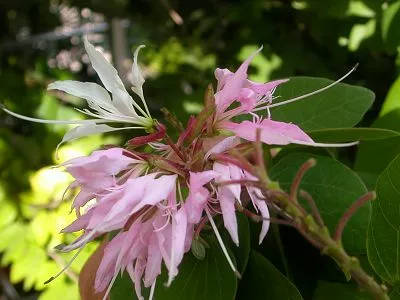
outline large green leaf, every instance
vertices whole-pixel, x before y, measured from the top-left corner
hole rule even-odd
[[[393,110],[398,109],[400,109],[400,77],[397,78],[397,79],[392,85],[385,99],[380,112],[380,116],[382,116]]]
[[[362,292],[355,284],[348,284],[336,283],[324,281],[319,281],[314,295],[313,300],[338,300],[336,299],[345,300],[373,300],[366,292]]]
[[[337,128],[333,129],[315,130],[308,132],[311,137],[316,141],[321,142],[337,143],[341,142],[354,141],[380,140],[392,137],[400,137],[400,133],[396,131],[387,129],[377,128]]]
[[[368,252],[368,257],[371,264],[376,272],[381,278],[390,283],[398,283],[400,280],[400,154],[378,178],[377,187],[377,198],[373,204],[373,210],[372,217],[368,232],[367,246]]]
[[[366,141],[361,143],[358,149],[355,165],[355,169],[359,172],[363,172],[375,174],[380,174],[388,165],[400,152],[400,137],[391,137],[383,140]],[[386,114],[377,120],[372,126],[374,128],[384,128],[386,129],[400,132],[400,109],[396,109]]]
[[[299,292],[292,282],[271,264],[264,256],[253,250],[251,253],[249,261],[246,270],[242,279],[240,282],[237,299],[243,299],[262,300],[266,299],[271,300],[279,300],[283,299],[288,300],[301,300],[302,298]]]
[[[326,224],[331,231],[334,230],[340,218],[350,205],[367,192],[367,190],[363,182],[356,173],[338,161],[328,157],[318,156],[313,156],[317,161],[317,165],[306,173],[301,183],[300,188],[310,193],[315,201]],[[352,218],[346,226],[343,237],[343,242],[346,249],[352,253],[365,253],[365,246],[367,226],[370,216],[371,206],[367,202]],[[312,156],[310,154],[300,153],[289,155],[281,159],[277,164],[272,167],[270,174],[272,179],[276,180],[280,183],[281,187],[288,191],[292,183],[294,177],[300,166]]]
[[[375,96],[373,92],[365,88],[341,83],[321,93],[299,101],[280,106],[276,108],[272,108],[272,115],[274,120],[292,122],[298,125],[304,130],[308,131],[313,130],[331,128],[341,128],[352,127],[358,123],[372,104]],[[275,103],[293,98],[316,90],[328,85],[333,82],[327,79],[308,77],[292,77],[290,81],[280,86],[274,94],[279,97],[273,102]]]
[[[186,254],[179,268],[179,273],[172,283],[170,287],[165,287],[164,284],[167,280],[167,274],[164,269],[162,273],[157,280],[154,297],[156,299],[168,300],[171,299],[178,300],[182,299],[201,300],[205,299],[232,300],[236,294],[237,280],[233,272],[230,268],[215,237],[211,236],[207,241],[210,247],[207,250],[205,258],[202,260],[195,258],[191,252]],[[133,285],[127,277],[117,280],[111,292],[111,300],[136,299],[133,293]]]

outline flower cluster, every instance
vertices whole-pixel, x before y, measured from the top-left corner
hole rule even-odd
[[[79,238],[70,244],[59,247],[60,251],[70,251],[83,248],[87,243],[107,233],[112,233],[113,237],[107,245],[96,275],[95,288],[98,292],[105,291],[106,298],[118,274],[126,270],[134,283],[138,298],[142,299],[141,284],[153,290],[163,263],[168,271],[168,286],[178,273],[179,266],[184,256],[191,248],[193,241],[198,239],[205,224],[210,224],[233,271],[238,273],[224,245],[213,218],[220,217],[233,242],[239,247],[238,225],[235,213],[250,204],[263,220],[259,240],[260,244],[268,232],[269,224],[269,210],[263,194],[255,185],[242,188],[241,182],[255,180],[255,175],[250,167],[234,157],[233,153],[244,152],[249,143],[256,141],[271,145],[286,145],[291,143],[324,147],[349,146],[355,144],[326,144],[316,143],[296,125],[272,120],[270,110],[274,106],[304,98],[308,95],[273,104],[275,88],[288,80],[279,80],[266,83],[257,83],[247,79],[247,69],[253,58],[261,49],[250,56],[234,73],[226,69],[217,69],[215,73],[217,84],[216,92],[210,87],[206,93],[204,110],[197,116],[189,118],[186,128],[180,129],[178,140],[174,141],[167,134],[165,126],[152,118],[143,94],[144,79],[137,61],[140,46],[134,54],[133,73],[133,91],[139,99],[139,103],[132,98],[125,88],[115,68],[85,39],[86,51],[105,88],[93,83],[69,81],[51,83],[48,89],[57,89],[85,99],[90,109],[80,110],[93,118],[89,120],[42,120],[19,115],[3,107],[6,112],[20,118],[35,122],[79,125],[65,134],[62,143],[92,134],[131,129],[144,129],[148,135],[135,137],[128,141],[125,148],[114,146],[93,152],[90,156],[70,160],[61,165],[76,179],[68,188],[80,188],[71,206],[78,218],[62,232],[83,232]],[[120,127],[111,127],[105,123],[128,123],[134,126]],[[248,120],[238,123],[234,121],[236,116],[249,116]],[[144,150],[144,145],[149,145],[152,151]]]

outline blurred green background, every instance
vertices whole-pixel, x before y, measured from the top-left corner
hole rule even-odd
[[[262,81],[298,75],[338,78],[359,62],[359,68],[346,82],[365,86],[377,94],[376,102],[363,121],[363,125],[370,125],[377,117],[390,88],[392,89],[384,109],[389,110],[399,105],[400,79],[396,82],[400,68],[400,1],[358,0],[307,0],[303,1],[277,0],[232,1],[224,0],[185,1],[181,0],[73,0],[69,1],[15,0],[0,0],[0,102],[15,112],[35,117],[51,119],[83,118],[81,114],[74,110],[74,106],[83,107],[83,101],[58,92],[46,92],[46,85],[55,80],[74,79],[84,81],[98,81],[83,49],[82,35],[86,35],[115,65],[129,87],[132,52],[140,44],[147,44],[140,58],[146,78],[145,94],[155,117],[161,117],[158,108],[167,107],[183,120],[201,109],[204,90],[208,83],[214,82],[213,73],[217,66],[235,69],[245,57],[261,45],[265,48],[253,61],[250,72],[253,80]],[[57,161],[53,151],[68,127],[28,123],[0,112],[0,299],[78,299],[77,281],[79,270],[96,245],[92,244],[79,257],[70,270],[47,287],[42,283],[56,273],[68,262],[72,254],[61,254],[53,251],[55,245],[73,240],[75,236],[62,236],[58,232],[75,218],[69,212],[71,195],[62,196],[71,179],[67,174],[52,166],[67,159],[87,154],[103,144],[118,143],[125,139],[120,134],[90,137],[62,146]]]

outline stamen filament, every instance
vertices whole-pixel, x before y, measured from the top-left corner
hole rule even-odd
[[[156,278],[151,286],[149,298],[149,300],[153,300],[154,294],[156,284],[156,280],[157,280]]]
[[[355,71],[358,66],[358,64],[356,64],[352,69],[343,76],[334,82],[330,84],[329,85],[317,90],[300,96],[284,101],[266,106],[257,108],[252,111],[258,111],[262,110],[266,108],[271,108],[280,106],[284,105],[303,99],[314,95],[322,92],[330,88],[339,83],[349,76],[349,75]]]
[[[44,282],[44,284],[47,284],[59,277],[62,274],[68,269],[79,254],[83,249],[86,244],[82,246],[72,258],[65,266],[65,267],[54,276],[50,277],[47,281]]]
[[[205,211],[218,241],[225,256],[231,268],[235,274],[238,278],[241,278],[241,276],[237,269],[235,267],[230,257],[224,244],[217,228],[210,213],[206,207],[205,210]]]

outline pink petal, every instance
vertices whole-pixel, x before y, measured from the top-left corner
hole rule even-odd
[[[134,160],[124,155],[123,154],[124,149],[120,148],[109,148],[111,149],[95,151],[89,156],[76,158],[63,163],[62,166],[66,166],[67,170],[75,177],[81,177],[85,172],[89,173],[94,172],[99,172],[105,174],[112,175],[116,175],[121,171],[127,168],[128,165],[135,161]]]
[[[238,100],[241,104],[241,107],[244,111],[249,112],[253,110],[257,103],[257,93],[256,93],[252,90],[248,88],[242,88],[242,89],[239,95]]]
[[[214,163],[213,168],[215,172],[219,174],[218,178],[218,181],[225,181],[241,179],[241,171],[238,167],[231,165],[226,165],[219,163]],[[228,191],[240,202],[241,185],[239,184],[231,184],[223,187],[224,190]]]
[[[222,153],[230,149],[231,149],[240,143],[240,140],[235,136],[230,136],[232,137],[228,137],[222,140],[213,146],[206,154],[204,158],[205,160],[209,158],[211,154],[217,154]]]
[[[209,196],[209,191],[205,188],[198,188],[197,191],[189,191],[189,195],[186,200],[184,206],[187,212],[188,223],[197,224],[200,220],[206,204]]]
[[[237,246],[239,245],[238,228],[238,227],[235,210],[235,200],[233,195],[229,192],[227,192],[227,189],[221,189],[221,192],[219,194],[219,200],[223,218],[225,228],[226,228],[230,235],[233,241]]]
[[[172,231],[172,235],[174,251],[174,262],[173,271],[169,270],[175,277],[177,273],[177,267],[181,262],[183,258],[185,251],[185,246],[187,226],[187,217],[185,208],[181,208],[173,217],[174,218],[173,222]]]
[[[94,210],[95,209],[91,209],[85,214],[78,218],[69,225],[61,230],[61,233],[68,233],[75,232],[79,231],[83,229],[86,229],[93,214]]]
[[[208,183],[218,175],[217,173],[211,170],[207,170],[209,171],[197,172],[190,172],[190,182],[189,187],[190,191],[194,192],[198,190],[201,187]]]
[[[161,272],[162,256],[158,246],[158,242],[156,234],[152,234],[152,235],[149,242],[148,249],[147,263],[145,272],[144,283],[145,287],[149,287],[153,284],[157,277]]]
[[[261,129],[261,134],[260,138],[263,143],[277,145],[286,145],[292,143],[300,143],[304,142],[309,143],[314,143],[312,139],[303,131],[296,125],[288,123],[274,121],[266,119],[259,123],[255,123],[248,121],[243,121],[242,123],[238,124],[231,122],[224,122],[223,127],[235,133],[235,135],[250,141],[256,141],[256,133],[257,129]]]
[[[132,214],[138,211],[146,205],[154,205],[167,198],[171,192],[175,187],[177,175],[164,175],[157,179],[155,179],[150,183],[147,184],[143,198],[132,210],[131,213]]]
[[[217,113],[220,113],[224,111],[231,105],[234,100],[238,98],[240,92],[247,79],[247,70],[250,63],[256,54],[261,51],[262,48],[260,48],[246,59],[237,70],[231,77],[227,79],[226,83],[222,89],[215,94],[215,100],[217,108]]]
[[[121,247],[124,242],[125,237],[126,233],[120,233],[111,240],[107,245],[104,250],[104,255],[99,266],[96,273],[95,284],[95,290],[99,292],[104,290],[109,284],[109,283],[115,274],[115,264]]]
[[[258,94],[266,95],[271,93],[275,88],[281,84],[286,82],[290,80],[288,79],[280,79],[282,80],[277,80],[265,83],[258,83],[248,80],[244,86],[252,90]]]
[[[261,216],[265,219],[269,219],[270,216],[269,212],[268,207],[265,201],[258,196],[260,192],[257,188],[247,187],[248,192],[251,199],[253,203],[256,207],[255,208],[259,210],[261,214]],[[270,224],[270,220],[263,220],[261,232],[259,238],[259,244],[261,244],[267,233],[269,229]]]

